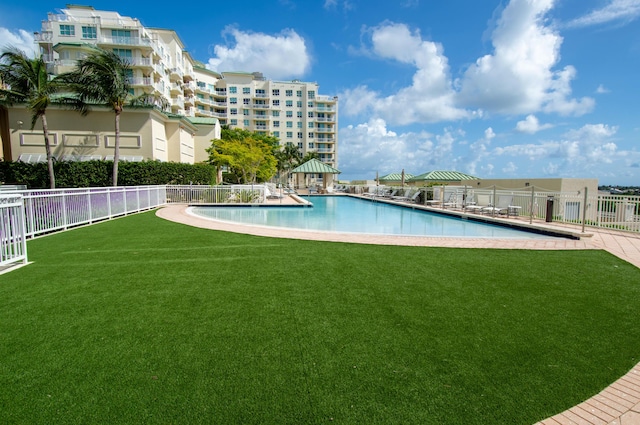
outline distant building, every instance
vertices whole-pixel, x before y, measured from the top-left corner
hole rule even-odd
[[[319,84],[299,81],[282,82],[267,80],[258,72],[213,72],[192,58],[174,30],[145,27],[136,19],[111,11],[100,11],[88,6],[69,5],[57,13],[50,13],[35,38],[50,73],[55,75],[73,70],[77,60],[85,56],[92,45],[111,50],[131,63],[132,96],[151,93],[166,100],[169,106],[160,111],[127,110],[122,126],[130,119],[137,122],[123,129],[123,159],[139,158],[192,163],[206,160],[208,156],[204,150],[213,138],[220,138],[220,127],[224,125],[275,135],[282,145],[289,143],[298,146],[303,155],[312,151],[318,152],[321,161],[333,167],[337,167],[337,131],[338,97],[319,95]],[[112,133],[99,107],[87,117],[53,106],[48,114],[55,154],[61,157],[94,158],[112,155]],[[3,157],[8,160],[40,161],[44,152],[41,127],[30,131],[26,117],[24,108],[18,106],[0,109],[0,134]]]

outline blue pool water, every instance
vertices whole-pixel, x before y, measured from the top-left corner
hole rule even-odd
[[[314,196],[307,198],[313,203],[313,207],[194,207],[190,210],[196,215],[213,219],[250,225],[269,226],[318,231],[395,235],[489,238],[549,238],[547,236],[479,222],[450,217],[440,214],[344,196]]]

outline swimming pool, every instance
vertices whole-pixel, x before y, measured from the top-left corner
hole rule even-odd
[[[480,222],[447,216],[441,214],[345,196],[312,196],[307,198],[313,203],[313,207],[279,207],[275,206],[263,207],[190,207],[191,213],[205,218],[256,226],[265,226],[317,231],[393,235],[443,237],[500,238],[534,239],[550,237],[548,236]]]

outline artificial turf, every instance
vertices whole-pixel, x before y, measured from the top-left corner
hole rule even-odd
[[[640,361],[640,270],[605,252],[453,249],[364,245],[266,238],[193,228],[159,219],[151,211],[33,240],[27,244],[31,265],[0,276],[0,423],[57,424],[76,423],[241,424],[530,424],[568,408],[597,393]]]

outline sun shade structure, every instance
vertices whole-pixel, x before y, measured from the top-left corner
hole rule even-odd
[[[298,175],[298,182],[300,179],[300,175],[315,174],[322,174],[323,176],[322,180],[324,189],[331,188],[333,185],[333,175],[342,173],[340,171],[314,158],[308,161],[293,169],[291,173]]]
[[[402,172],[397,172],[399,173],[391,173],[386,175],[379,178],[380,183],[388,183],[386,184],[393,183],[400,183],[402,180]],[[409,173],[405,173],[404,177],[405,181],[406,181],[410,180],[413,176],[413,174]]]
[[[478,177],[473,176],[463,173],[456,171],[431,171],[407,179],[408,184],[409,183],[459,183],[463,180],[478,179]]]

